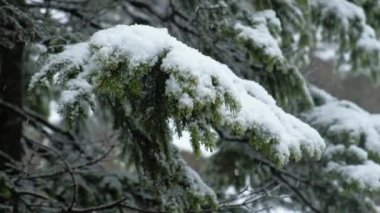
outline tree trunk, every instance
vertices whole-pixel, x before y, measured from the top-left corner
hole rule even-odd
[[[23,91],[22,76],[22,63],[24,44],[20,43],[15,45],[12,49],[5,48],[0,46],[0,99],[10,103],[21,108],[22,104]],[[14,160],[19,161],[21,158],[23,151],[21,143],[22,125],[22,120],[16,113],[4,108],[0,108],[0,151]],[[9,159],[0,154],[0,171],[6,167],[6,163],[10,163]]]

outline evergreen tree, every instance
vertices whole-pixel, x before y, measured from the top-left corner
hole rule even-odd
[[[0,75],[0,86],[19,78],[17,93],[0,93],[0,118],[5,121],[0,128],[1,143],[0,210],[18,212],[113,212],[117,211],[158,212],[251,212],[280,207],[309,212],[376,212],[380,182],[380,117],[369,113],[349,101],[339,100],[306,81],[298,69],[308,64],[314,48],[334,50],[336,71],[346,74],[366,75],[375,83],[379,81],[380,43],[378,39],[380,6],[377,1],[315,0],[227,1],[220,0],[156,1],[112,0],[98,1],[16,1],[0,0],[0,35],[0,56],[1,74],[12,73],[16,75]],[[173,143],[174,135],[189,134],[194,154],[200,158],[202,147],[214,153],[204,161],[205,170],[195,171],[189,167]],[[15,74],[12,64],[21,62],[21,53],[25,54],[24,79],[28,82],[26,104],[21,103],[22,92],[21,69]],[[47,122],[48,106],[57,103],[63,120],[57,125]],[[21,119],[25,121],[21,133]]]

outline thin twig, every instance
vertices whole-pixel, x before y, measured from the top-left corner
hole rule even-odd
[[[281,182],[285,184],[288,188],[294,192],[301,201],[313,211],[317,213],[320,213],[321,211],[312,205],[304,196],[296,187],[291,184],[280,174],[276,171],[275,170],[271,170],[271,173]]]
[[[124,204],[122,203],[127,200],[127,197],[125,197],[118,200],[111,202],[107,204],[101,205],[95,207],[85,208],[72,208],[69,212],[77,213],[81,213],[94,212],[103,210],[110,209],[117,207],[121,207],[133,210],[140,212],[149,213],[165,213],[167,212],[157,211],[145,210],[140,208]]]
[[[115,142],[110,148],[99,157],[93,160],[79,165],[73,166],[72,165],[71,170],[74,174],[75,173],[77,172],[75,170],[94,165],[100,162],[105,159],[114,148],[115,148],[116,144]],[[29,179],[27,180],[35,179],[39,179],[50,178],[56,176],[61,175],[69,171],[67,169],[63,169],[65,170],[62,170],[46,174],[41,174],[28,176],[23,178],[24,179]]]
[[[73,190],[72,200],[68,208],[68,210],[71,210],[74,206],[76,202],[78,186],[73,172],[71,168],[67,162],[60,153],[49,147],[39,143],[33,140],[28,138],[24,135],[23,136],[24,138],[29,141],[46,150],[51,152],[57,156],[63,163],[70,176],[73,183],[73,187],[74,191]]]
[[[54,125],[45,120],[44,118],[31,110],[27,109],[22,109],[17,106],[10,103],[2,100],[0,98],[0,106],[8,109],[19,115],[22,118],[26,120],[31,120],[37,123],[41,123],[42,125],[47,127],[52,130],[66,136],[70,139],[73,140],[75,139],[73,135],[69,132]]]

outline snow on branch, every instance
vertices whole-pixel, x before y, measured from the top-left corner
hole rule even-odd
[[[359,145],[364,142],[365,149],[376,155],[380,155],[380,133],[372,115],[362,109],[353,103],[346,101],[332,101],[315,108],[311,112],[304,114],[305,117],[308,123],[317,128],[322,135],[330,140],[330,141],[347,145],[352,144]]]
[[[108,29],[99,31],[86,42],[74,45],[67,46],[63,52],[50,57],[41,71],[32,78],[31,90],[41,85],[58,88],[61,92],[62,111],[66,118],[71,119],[81,114],[85,114],[94,103],[94,97],[103,95],[116,98],[124,101],[126,105],[131,104],[133,109],[145,107],[143,101],[138,101],[144,97],[157,97],[146,95],[159,91],[160,81],[164,81],[164,87],[162,99],[155,102],[163,105],[167,115],[167,119],[173,119],[178,132],[189,130],[193,147],[198,150],[200,144],[213,147],[216,140],[215,133],[209,129],[216,128],[221,129],[229,134],[249,139],[251,145],[256,149],[261,151],[269,158],[276,161],[278,165],[283,165],[291,158],[298,160],[304,155],[320,157],[325,145],[323,140],[315,130],[295,117],[285,112],[277,106],[275,101],[258,83],[239,78],[225,65],[218,62],[194,49],[187,46],[169,35],[166,29],[162,29],[140,25],[127,26],[119,25]],[[149,80],[153,75],[157,80]],[[152,109],[147,109],[146,113],[150,113]]]
[[[380,190],[380,165],[378,165],[380,153],[380,120],[378,116],[370,114],[354,104],[347,101],[339,101],[328,96],[329,101],[307,113],[303,115],[306,121],[318,130],[328,143],[328,145],[321,160],[326,163],[324,171],[328,174],[334,174],[338,175],[337,181],[349,187],[355,187],[361,190],[377,191]]]
[[[251,41],[255,48],[260,50],[270,57],[282,61],[284,58],[280,49],[278,40],[272,35],[281,31],[281,22],[276,16],[275,12],[272,10],[265,10],[263,11],[257,12],[253,15],[251,19],[253,26],[246,26],[240,23],[235,23],[234,29],[240,32],[237,36],[242,39]]]
[[[380,52],[380,42],[377,37],[375,31],[371,26],[367,24],[366,16],[363,8],[347,0],[312,0],[311,3],[313,15],[323,41],[338,43],[339,45],[336,49],[339,53],[337,58],[338,60],[338,69],[343,72],[357,72],[361,74],[372,75],[376,81],[379,76],[378,71]],[[334,31],[337,33],[330,33]]]
[[[337,99],[322,89],[319,88],[313,85],[309,84],[308,87],[308,88],[313,99],[315,104],[318,106],[319,105],[325,104],[332,101],[336,101]]]
[[[342,178],[342,181],[347,184],[351,185],[358,188],[362,190],[376,191],[380,191],[380,165],[368,159],[365,163],[356,165],[348,165],[331,162],[328,165],[325,171],[327,172],[339,174]]]
[[[306,87],[304,79],[294,64],[286,58],[281,48],[281,36],[282,26],[280,20],[277,16],[276,11],[267,9],[269,10],[256,11],[251,15],[235,23],[233,27],[234,37],[237,41],[248,53],[248,58],[244,59],[244,63],[251,64],[255,67],[263,68],[266,72],[265,74],[253,69],[251,71],[253,76],[259,75],[264,75],[260,82],[278,102],[277,104],[284,108],[288,112],[297,113],[312,108],[313,104],[308,90]]]
[[[366,20],[365,14],[362,8],[348,1],[344,0],[311,0],[311,4],[316,10],[320,10],[321,14],[321,19],[325,19],[335,17],[339,24],[345,31],[349,31],[351,26],[352,22],[356,21],[362,23],[364,23]]]

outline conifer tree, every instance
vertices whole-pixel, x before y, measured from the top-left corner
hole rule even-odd
[[[34,32],[41,28],[41,36],[30,39],[29,63],[38,64],[37,70],[28,81],[27,105],[42,114],[49,103],[57,103],[62,120],[58,126],[47,122],[44,117],[29,109],[0,100],[0,106],[25,120],[21,142],[26,150],[23,159],[14,159],[4,151],[3,156],[8,157],[6,170],[0,172],[0,209],[17,212],[90,212],[94,211],[179,212],[252,212],[280,207],[307,212],[377,212],[380,184],[380,117],[367,112],[351,102],[338,99],[306,81],[299,70],[310,61],[314,49],[326,49],[333,51],[336,72],[351,75],[365,75],[375,83],[379,81],[380,42],[378,38],[380,6],[375,0],[287,0],[253,1],[193,0],[185,1],[165,0],[156,2],[127,0],[109,1],[26,1],[24,8],[12,1],[2,0],[0,19],[15,25],[29,17],[33,20]],[[173,143],[174,137],[188,134],[194,155],[201,158],[201,148],[214,152],[211,156],[203,160],[204,170],[196,171],[189,166]],[[4,34],[1,45],[17,42],[14,37]],[[29,28],[18,24],[15,33],[23,37]],[[104,162],[113,155],[111,164]],[[33,168],[33,162],[41,165]]]

